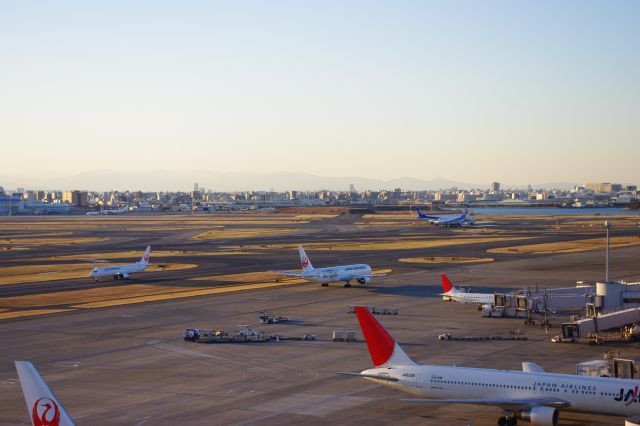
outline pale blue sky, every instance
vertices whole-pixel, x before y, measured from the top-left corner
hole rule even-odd
[[[4,160],[0,176],[42,176],[48,173],[71,174],[96,168],[116,170],[147,169],[241,171],[301,171],[328,176],[356,175],[384,179],[405,176],[428,179],[438,176],[469,182],[621,181],[638,183],[637,166],[640,146],[640,1],[227,1],[144,1],[64,2],[5,1],[0,3],[0,151]]]

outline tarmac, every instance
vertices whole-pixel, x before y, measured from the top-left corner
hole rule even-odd
[[[124,281],[93,281],[88,278],[92,265],[87,263],[87,279],[44,281],[0,286],[0,425],[24,425],[29,423],[13,360],[32,360],[78,425],[155,425],[344,424],[495,425],[500,412],[499,408],[464,405],[408,405],[401,400],[411,396],[363,379],[335,374],[339,372],[358,372],[372,365],[355,316],[347,312],[347,305],[361,304],[399,308],[399,315],[377,317],[414,360],[421,363],[520,370],[522,361],[536,362],[551,372],[574,373],[577,362],[602,358],[605,350],[620,349],[624,358],[640,359],[640,349],[636,343],[602,347],[549,343],[565,317],[552,318],[551,329],[524,325],[521,319],[481,318],[475,307],[442,301],[439,275],[444,274],[477,290],[573,286],[577,280],[594,281],[604,278],[604,250],[544,255],[488,254],[486,249],[521,244],[509,241],[406,250],[306,250],[315,267],[366,261],[375,269],[391,269],[390,274],[362,287],[344,288],[340,282],[323,288],[318,284],[269,279],[261,282],[221,282],[193,280],[200,277],[298,268],[297,250],[268,248],[272,244],[285,244],[458,238],[465,232],[438,228],[414,220],[386,226],[361,226],[362,215],[344,215],[296,225],[296,232],[284,235],[200,241],[191,239],[208,228],[182,229],[179,225],[190,217],[175,217],[175,228],[137,232],[134,226],[71,230],[74,237],[106,237],[98,242],[69,245],[35,245],[28,250],[0,251],[0,266],[79,263],[75,260],[32,260],[86,253],[132,252],[131,261],[137,260],[148,243],[156,250],[228,253],[214,256],[199,254],[150,259],[154,261],[198,264],[196,268],[145,273]],[[317,335],[317,341],[287,341],[247,344],[200,344],[182,341],[183,329],[191,327],[233,330],[245,323],[266,332],[290,336]],[[555,229],[556,221],[528,218],[525,224],[511,219],[494,227],[512,236],[535,237],[536,243],[598,237],[592,228]],[[640,246],[612,250],[611,277],[640,282]],[[413,264],[398,262],[399,258],[422,256],[494,257],[489,263]],[[623,418],[562,412],[560,425],[621,425]],[[528,337],[526,341],[490,341],[468,342],[438,341],[441,332],[461,336],[513,335],[518,332]],[[134,285],[148,286],[163,298],[133,300],[126,292]],[[289,323],[259,325],[258,312],[262,309],[291,318]],[[356,330],[358,342],[332,342],[333,330]],[[16,297],[43,301],[37,306],[16,306]],[[637,227],[618,228],[614,235],[638,235]],[[9,220],[27,224],[42,218],[0,219],[0,228]],[[64,302],[67,292],[77,292],[73,303]],[[4,237],[33,231],[1,231]],[[236,249],[241,245],[259,246],[255,249]],[[69,221],[81,225],[83,217]]]

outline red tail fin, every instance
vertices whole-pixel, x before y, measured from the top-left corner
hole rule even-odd
[[[441,277],[444,293],[447,293],[452,290],[453,286],[453,285],[445,274],[442,274]]]
[[[366,307],[356,306],[355,310],[367,344],[373,363],[376,367],[383,365],[390,359],[394,351],[395,341],[378,321],[373,316]]]

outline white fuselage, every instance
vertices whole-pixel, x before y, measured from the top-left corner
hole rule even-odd
[[[354,264],[352,265],[346,265],[330,267],[316,268],[306,271],[301,274],[301,278],[317,283],[328,284],[326,283],[354,280],[358,281],[359,277],[366,276],[371,277],[371,267],[366,264]]]
[[[100,268],[94,268],[89,276],[95,280],[102,278],[110,277],[127,279],[132,274],[142,272],[145,270],[148,264],[142,262],[138,262],[134,264],[115,266],[111,266]]]
[[[418,365],[414,366],[388,368],[384,367],[365,370],[360,374],[381,375],[398,379],[397,382],[374,378],[366,378],[418,396],[437,399],[519,399],[552,398],[568,401],[571,405],[562,409],[588,413],[623,416],[640,415],[640,380],[634,380],[536,372],[530,372],[439,366]]]
[[[456,289],[452,289],[452,290],[448,292],[443,294],[443,297],[460,303],[470,304],[485,305],[494,305],[495,301],[494,294],[484,293],[467,293]]]

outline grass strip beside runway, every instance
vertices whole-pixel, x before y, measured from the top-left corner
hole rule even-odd
[[[467,263],[486,262],[490,262],[495,260],[492,258],[485,258],[463,257],[414,257],[410,258],[401,258],[397,260],[404,263],[410,263],[423,264],[427,263],[431,264],[440,263]]]
[[[85,278],[89,280],[89,275],[92,269],[92,265],[88,263],[84,264],[65,264],[43,265],[31,265],[4,267],[0,269],[0,285],[7,285],[40,282]],[[163,271],[187,269],[198,267],[194,264],[166,263],[162,267],[152,264],[141,274]],[[99,267],[113,266],[112,264],[106,263],[98,263]]]
[[[543,254],[568,253],[604,249],[606,245],[606,238],[594,238],[592,239],[586,239],[525,245],[496,248],[487,250],[487,252],[492,253],[521,254]],[[610,248],[617,248],[640,245],[640,237],[636,236],[628,236],[623,237],[612,237],[610,240]]]
[[[72,311],[74,309],[39,309],[35,310],[27,310],[13,311],[0,313],[0,320],[31,316],[38,315],[57,313]]]
[[[228,293],[233,292],[285,286],[303,283],[305,281],[300,279],[277,283],[271,282],[258,283],[243,285],[209,288],[172,293],[152,295],[136,297],[85,303],[71,306],[74,308],[98,308],[149,302],[169,300],[199,296]]]

